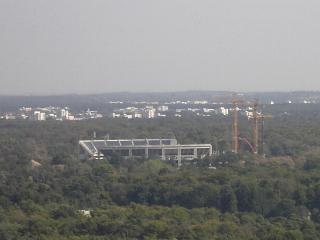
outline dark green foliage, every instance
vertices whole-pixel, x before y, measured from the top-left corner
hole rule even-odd
[[[320,142],[316,139],[318,128],[317,122],[310,123],[310,127],[298,126],[293,119],[270,123],[266,141],[267,156],[290,155],[292,158],[258,158],[242,151],[241,156],[228,152],[228,139],[225,138],[229,119],[168,119],[151,121],[102,120],[77,123],[47,122],[43,123],[23,122],[0,122],[0,239],[49,239],[99,240],[136,239],[188,239],[281,240],[320,239],[320,183],[319,152]],[[199,142],[210,143],[223,154],[216,157],[196,161],[179,169],[175,166],[156,159],[126,160],[116,155],[102,161],[79,161],[78,156],[78,140],[89,138],[94,129],[100,138],[109,133],[115,138],[140,137],[177,137],[180,142],[185,143]],[[90,216],[84,216],[80,210],[90,210]],[[37,161],[41,166],[32,166],[31,160]]]

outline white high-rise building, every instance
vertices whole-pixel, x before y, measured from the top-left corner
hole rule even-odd
[[[44,112],[36,111],[34,113],[34,119],[38,121],[45,121],[46,119],[46,114]]]
[[[63,110],[62,108],[60,114],[61,116],[62,121],[63,120],[67,120],[69,117],[69,111],[68,110],[63,108]]]
[[[220,106],[219,111],[222,115],[227,116],[229,114],[229,110],[227,108],[221,107]]]
[[[145,110],[146,118],[155,118],[156,113],[156,109],[152,108],[148,108]]]

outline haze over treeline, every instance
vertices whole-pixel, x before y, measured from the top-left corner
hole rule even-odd
[[[21,107],[26,106],[36,107],[51,106],[70,107],[75,110],[94,109],[102,110],[104,111],[113,108],[112,104],[109,102],[116,101],[125,102],[130,105],[135,102],[141,102],[146,101],[150,103],[155,101],[164,104],[171,101],[189,101],[206,100],[210,104],[216,102],[221,102],[226,104],[231,101],[234,96],[241,99],[252,102],[255,99],[259,99],[260,103],[264,104],[268,104],[272,101],[278,104],[288,103],[289,101],[293,103],[302,103],[306,100],[318,104],[320,103],[320,92],[315,91],[311,92],[306,92],[302,91],[298,92],[248,92],[238,93],[223,91],[183,91],[181,92],[152,92],[148,93],[144,92],[122,92],[86,95],[75,94],[55,95],[32,95],[10,96],[0,95],[0,111],[4,112],[16,110]]]

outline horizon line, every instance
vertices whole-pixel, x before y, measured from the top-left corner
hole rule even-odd
[[[273,93],[320,93],[320,90],[285,90],[263,91],[242,91],[222,90],[184,90],[180,91],[117,91],[107,92],[85,93],[71,93],[73,92],[67,93],[32,93],[10,94],[0,94],[0,97],[44,97],[67,96],[87,96],[98,95],[119,94],[172,94],[177,93],[204,92],[211,93],[209,92],[216,93],[225,93],[246,94],[250,94]]]

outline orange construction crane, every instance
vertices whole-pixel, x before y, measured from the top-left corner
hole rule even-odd
[[[232,102],[233,106],[233,116],[232,133],[232,152],[236,153],[236,155],[239,151],[239,141],[238,124],[238,116],[239,104],[244,102],[241,100],[233,98]]]
[[[258,112],[259,103],[257,99],[254,102],[252,116],[248,118],[252,119],[253,123],[252,130],[252,139],[253,143],[252,145],[254,154],[258,154],[259,152],[259,125],[260,121],[264,121],[264,119],[268,118],[272,118],[272,116],[270,115],[263,115],[263,114]],[[263,132],[262,135],[263,137]],[[263,140],[262,141],[263,143]]]
[[[259,103],[258,99],[255,100],[253,106],[252,115],[248,118],[253,120],[252,131],[252,145],[247,139],[243,138],[239,138],[239,119],[238,117],[239,105],[244,103],[246,101],[235,98],[237,97],[233,93],[232,100],[227,100],[231,98],[227,97],[218,99],[218,102],[223,103],[230,104],[230,101],[231,102],[233,106],[232,113],[232,119],[233,117],[232,124],[232,152],[237,153],[235,154],[239,153],[239,140],[244,142],[249,145],[249,146],[254,154],[258,154],[259,152],[259,147],[260,127],[260,123],[261,121],[263,125],[264,119],[274,117],[270,115],[265,115],[260,112],[259,111]],[[261,129],[262,144],[263,146],[263,129]]]
[[[231,94],[233,95],[228,96],[224,96],[215,98],[215,100],[217,103],[224,104],[231,104],[233,105],[232,110],[232,119],[233,117],[232,124],[232,146],[231,148],[232,152],[237,154],[239,151],[239,140],[238,121],[238,117],[239,105],[244,103],[244,100],[237,99],[235,93]]]
[[[252,136],[253,145],[252,143],[253,148],[253,152],[254,154],[258,154],[258,150],[259,128],[259,124],[258,109],[259,103],[256,99],[253,105],[253,115],[252,113],[253,127],[252,131],[253,137]]]

